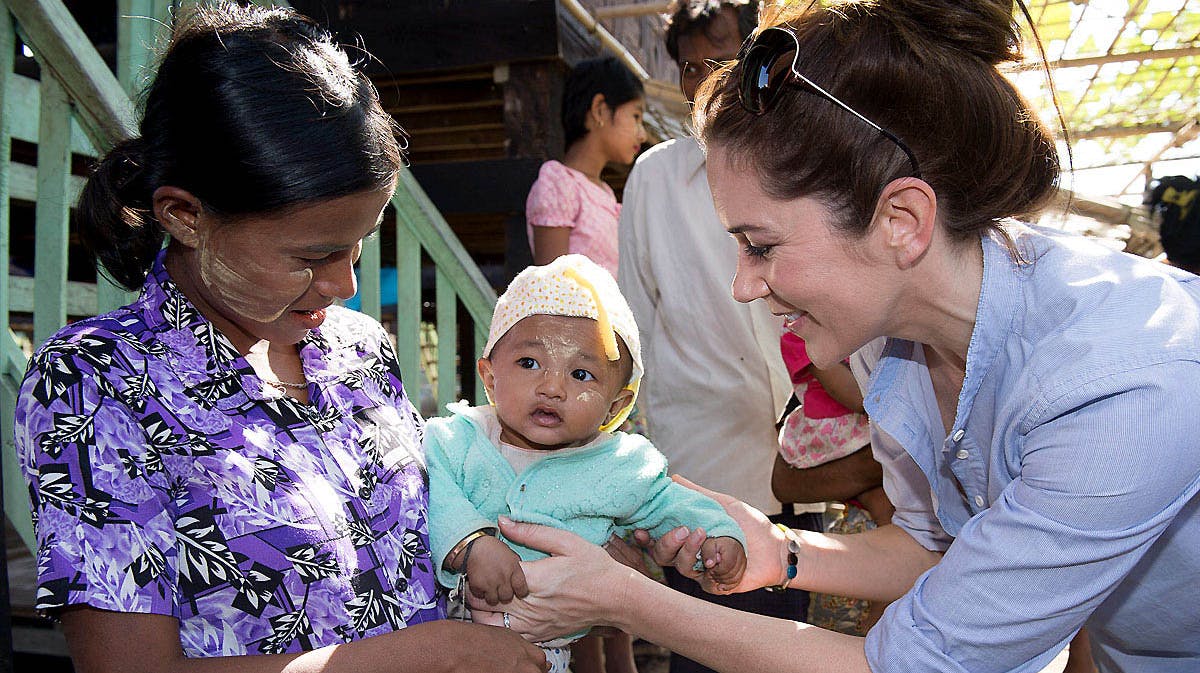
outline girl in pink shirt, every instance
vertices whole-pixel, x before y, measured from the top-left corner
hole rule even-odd
[[[617,232],[620,208],[612,189],[599,178],[602,170],[609,162],[631,166],[647,136],[642,121],[645,106],[643,85],[640,80],[615,57],[580,62],[571,72],[565,84],[562,114],[567,149],[562,162],[552,160],[543,164],[527,198],[526,208],[527,230],[535,265],[545,265],[567,252],[583,254],[616,276],[618,259]]]

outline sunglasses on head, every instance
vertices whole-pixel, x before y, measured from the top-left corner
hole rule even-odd
[[[911,166],[913,177],[921,177],[919,166],[915,156],[905,143],[896,136],[869,119],[797,71],[799,44],[797,37],[791,29],[782,27],[770,27],[751,37],[743,46],[738,56],[738,66],[741,70],[738,92],[741,106],[752,114],[761,115],[768,111],[778,99],[785,84],[798,83],[805,89],[827,100],[866,123],[895,144],[904,152]]]

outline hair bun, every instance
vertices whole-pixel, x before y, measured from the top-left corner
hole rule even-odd
[[[890,19],[904,27],[909,34],[922,36],[920,43],[949,45],[960,51],[968,53],[991,65],[1022,60],[1021,35],[1014,13],[1014,0],[974,0],[967,2],[960,0],[883,0],[876,5],[874,10],[888,14]],[[910,45],[917,49],[916,41],[909,40]],[[864,3],[865,8],[875,3]]]

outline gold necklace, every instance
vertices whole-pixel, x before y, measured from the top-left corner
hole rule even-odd
[[[285,393],[287,388],[298,389],[304,390],[308,388],[308,383],[304,382],[298,383],[285,381],[277,379],[267,379],[260,376],[260,380],[266,385],[270,386],[276,389],[281,393]]]

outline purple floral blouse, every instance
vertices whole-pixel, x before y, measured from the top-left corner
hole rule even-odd
[[[402,389],[397,361],[382,327],[364,315],[330,307],[325,324],[299,344],[311,402],[304,405],[264,384],[230,343],[187,301],[170,280],[159,257],[137,302],[109,314],[74,323],[50,339],[33,358],[16,406],[16,444],[31,499],[38,542],[37,609],[53,612],[66,605],[84,604],[106,610],[178,617],[183,651],[191,657],[293,652],[359,639],[445,616],[432,570],[427,529],[427,477],[421,447],[422,422]]]

